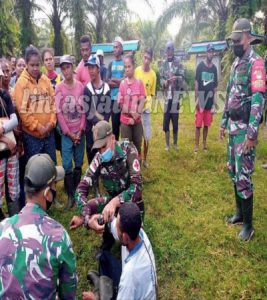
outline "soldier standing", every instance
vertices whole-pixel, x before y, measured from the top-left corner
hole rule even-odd
[[[58,295],[58,299],[71,300],[76,299],[77,278],[76,267],[76,261],[69,235],[63,226],[48,215],[47,211],[50,207],[56,196],[56,182],[63,179],[65,173],[62,167],[56,166],[48,154],[36,154],[30,158],[26,166],[25,175],[25,188],[27,203],[20,213],[9,218],[0,223],[0,276],[1,280],[0,289],[0,299],[56,299]]]
[[[183,85],[184,73],[184,69],[179,59],[174,56],[174,46],[173,42],[168,42],[166,46],[167,59],[164,61],[160,70],[161,84],[163,88],[164,96],[165,100],[164,111],[163,130],[165,133],[166,145],[165,150],[169,152],[170,146],[170,128],[169,130],[170,121],[172,121],[173,129],[173,137],[174,149],[177,150],[178,130],[179,108],[179,101]]]
[[[258,130],[264,104],[265,80],[265,74],[264,61],[255,53],[250,44],[252,39],[250,22],[246,19],[242,18],[235,21],[230,38],[233,44],[233,50],[236,58],[232,66],[230,77],[227,88],[227,93],[224,111],[221,123],[220,136],[222,139],[225,134],[225,129],[228,128],[228,161],[227,165],[230,176],[233,180],[236,200],[236,214],[228,219],[229,224],[233,224],[243,223],[242,229],[238,237],[243,240],[250,240],[254,234],[254,230],[252,225],[253,205],[253,186],[251,176],[254,170],[255,148],[257,140]]]

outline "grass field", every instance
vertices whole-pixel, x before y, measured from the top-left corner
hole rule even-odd
[[[179,126],[179,151],[165,152],[164,147],[164,135],[162,129],[162,112],[152,115],[153,131],[153,137],[149,154],[150,168],[142,170],[143,180],[143,193],[146,207],[145,222],[145,230],[152,243],[156,260],[159,291],[159,299],[267,299],[267,183],[267,170],[261,169],[261,164],[267,161],[267,139],[261,129],[257,154],[256,169],[253,177],[255,188],[255,205],[254,215],[255,237],[250,243],[240,242],[236,237],[241,227],[228,227],[225,222],[225,217],[233,212],[234,206],[234,197],[233,188],[226,170],[226,141],[220,141],[218,137],[220,116],[216,114],[210,131],[208,142],[209,151],[205,153],[201,150],[197,155],[193,153],[194,145],[194,115],[189,110],[189,106],[185,103],[184,110],[180,117]],[[78,271],[79,277],[78,296],[81,300],[81,292],[89,287],[86,278],[87,270],[96,268],[94,256],[102,239],[93,232],[81,228],[70,232],[77,258]],[[54,217],[67,227],[72,217],[76,212],[75,208],[70,211],[54,209],[51,213]],[[59,190],[59,197],[66,202],[66,197],[63,192],[61,183]]]

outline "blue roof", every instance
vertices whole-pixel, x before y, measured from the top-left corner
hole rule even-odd
[[[227,47],[227,43],[224,39],[223,41],[210,41],[195,43],[193,43],[188,51],[188,54],[196,54],[205,53],[207,50],[207,46],[208,44],[212,44],[214,47],[215,51],[221,52],[225,50]]]
[[[101,44],[93,44],[92,47],[92,53],[97,53],[95,52],[99,49],[103,50],[104,53],[112,53],[113,51],[113,43],[105,43]],[[140,44],[139,40],[133,40],[129,41],[124,41],[123,44],[123,50],[126,51],[135,51],[139,50],[140,46]]]

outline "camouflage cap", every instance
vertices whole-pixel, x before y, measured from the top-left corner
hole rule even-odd
[[[251,25],[249,20],[244,18],[240,18],[235,21],[233,27],[232,32],[228,39],[236,40],[240,40],[244,32],[251,33]]]
[[[24,182],[25,180],[25,190],[33,192],[33,191],[37,191],[47,186],[54,181],[56,182],[61,180],[65,177],[65,172],[62,166],[55,166],[53,161],[48,154],[38,154],[31,157],[26,165]]]
[[[110,125],[107,121],[99,121],[93,128],[93,134],[94,142],[92,150],[93,149],[98,149],[102,147],[106,144],[108,138],[112,133],[112,129]]]

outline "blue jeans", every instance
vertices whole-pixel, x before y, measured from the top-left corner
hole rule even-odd
[[[72,161],[73,159],[74,161],[74,167],[77,168],[81,168],[83,164],[84,153],[85,141],[85,137],[86,136],[82,135],[80,143],[75,146],[73,142],[68,136],[64,135],[61,136],[62,156],[62,164],[66,174],[71,173],[73,168]]]
[[[50,135],[48,137],[42,138],[38,138],[24,132],[23,135],[23,141],[25,154],[25,158],[26,164],[30,158],[34,155],[44,153],[49,155],[56,165],[56,155],[55,142],[54,131],[51,131]]]

